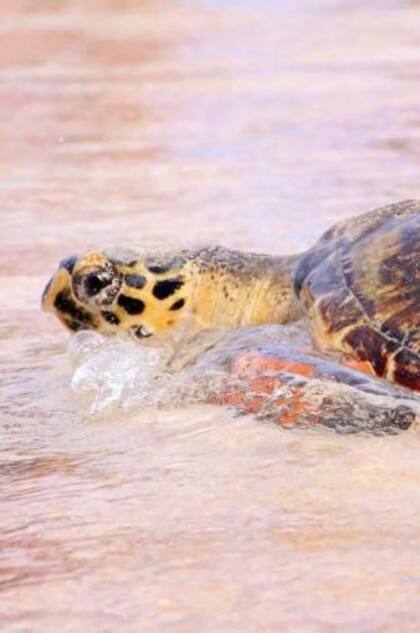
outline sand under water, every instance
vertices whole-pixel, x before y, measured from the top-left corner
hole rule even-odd
[[[129,240],[145,246],[212,243],[270,253],[289,253],[305,249],[334,221],[395,200],[418,196],[419,153],[419,2],[406,0],[262,2],[82,0],[3,0],[0,9],[0,168],[0,290],[1,470],[0,620],[2,631],[89,631],[419,631],[420,621],[420,435],[413,430],[390,436],[342,435],[321,428],[290,431],[210,405],[130,407],[130,380],[139,373],[135,354],[117,357],[127,364],[113,377],[106,344],[99,341],[96,353],[68,347],[70,338],[53,318],[39,310],[40,292],[61,257],[79,250]],[[144,367],[155,367],[160,358],[150,349]],[[118,384],[120,392],[97,389]]]

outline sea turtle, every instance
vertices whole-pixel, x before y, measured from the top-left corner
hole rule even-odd
[[[266,324],[286,324],[302,319],[309,332],[316,351],[311,352],[293,345],[259,344],[250,336],[249,345],[241,345],[229,357],[231,377],[240,378],[246,389],[235,389],[230,382],[214,400],[231,404],[248,411],[257,411],[286,383],[297,415],[302,412],[302,386],[325,380],[356,386],[368,385],[367,391],[384,388],[389,382],[402,387],[389,387],[393,394],[404,394],[418,400],[414,392],[420,391],[420,201],[407,200],[337,223],[306,253],[289,256],[274,256],[234,251],[220,246],[181,250],[168,253],[149,253],[131,249],[117,248],[94,251],[64,259],[45,289],[42,301],[44,310],[53,312],[69,330],[92,329],[105,334],[127,335],[141,341],[160,341],[171,335],[174,340],[209,328],[230,329]],[[363,378],[361,370],[386,380]],[[281,398],[273,399],[281,410]]]

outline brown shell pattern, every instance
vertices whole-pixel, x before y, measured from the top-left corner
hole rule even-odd
[[[335,349],[361,360],[369,362],[376,374],[416,390],[420,390],[420,202],[408,201],[380,209],[375,212],[338,224],[325,234],[318,243],[301,261],[296,274],[295,290],[306,306],[314,341],[322,350]]]

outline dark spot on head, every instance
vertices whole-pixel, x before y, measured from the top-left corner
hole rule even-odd
[[[120,319],[117,315],[110,311],[102,311],[101,314],[104,319],[109,323],[113,325],[117,325],[120,323]]]
[[[166,273],[174,269],[179,269],[185,265],[185,260],[181,257],[176,257],[166,261],[159,261],[151,259],[146,259],[145,263],[149,271],[155,274],[161,274]]]
[[[161,300],[165,299],[175,293],[178,289],[182,287],[183,283],[180,279],[169,279],[167,280],[163,280],[156,283],[153,289],[153,294],[157,299]]]
[[[114,248],[108,248],[104,250],[104,254],[107,258],[109,262],[118,266],[126,266],[130,267],[135,265],[138,261],[139,253],[132,249],[128,248],[112,247]]]
[[[158,274],[162,274],[168,272],[168,267],[164,265],[154,264],[150,264],[152,265],[148,265],[148,269],[151,273]]]
[[[130,287],[136,288],[137,289],[141,289],[146,285],[147,281],[147,280],[144,276],[135,274],[127,274],[129,275],[125,275],[124,280],[126,284]]]
[[[147,338],[151,336],[152,336],[152,332],[148,330],[145,326],[141,325],[139,326],[135,326],[132,330],[134,334],[137,338]]]
[[[76,255],[72,255],[60,261],[59,267],[65,269],[70,273],[68,274],[72,274],[75,265],[77,260],[77,256]]]
[[[171,311],[175,311],[181,309],[185,304],[185,300],[186,299],[182,298],[174,302],[172,306],[170,308]]]
[[[136,259],[127,259],[127,261],[123,261],[120,259],[113,257],[108,257],[109,262],[114,265],[119,266],[132,267],[136,265],[138,260]]]
[[[65,320],[65,325],[71,330],[75,332],[76,332],[86,328],[84,326],[82,323],[75,321],[71,319]]]
[[[137,315],[142,313],[145,308],[145,304],[142,300],[138,299],[125,295],[121,294],[118,298],[118,304],[123,307],[126,312],[131,315]]]
[[[72,299],[68,290],[63,290],[58,293],[54,302],[55,308],[59,311],[69,315],[72,319],[81,323],[87,324],[92,322],[92,315],[83,308],[78,306],[73,299]]]

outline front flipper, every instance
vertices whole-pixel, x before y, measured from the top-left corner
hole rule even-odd
[[[251,413],[262,419],[267,419],[287,428],[299,426],[308,427],[318,425],[323,425],[341,432],[394,432],[407,429],[420,417],[420,401],[406,390],[342,365],[327,357],[286,345],[271,345],[267,347],[263,346],[232,354],[229,365],[229,373],[220,390],[209,398],[211,402],[230,406],[240,413]]]

